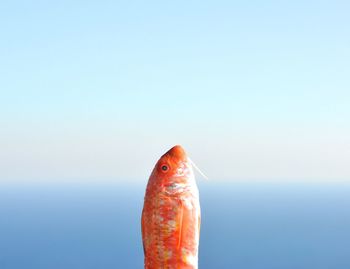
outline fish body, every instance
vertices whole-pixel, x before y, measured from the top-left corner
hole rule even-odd
[[[142,236],[144,252],[144,269],[198,269],[198,255],[200,220],[200,210],[198,189],[195,180],[191,163],[187,157],[185,152],[181,146],[175,146],[162,156],[156,164],[149,179],[144,200],[144,205],[142,213]]]

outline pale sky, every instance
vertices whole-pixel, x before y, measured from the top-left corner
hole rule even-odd
[[[159,156],[175,144],[183,145],[191,157],[209,178],[224,180],[266,180],[287,181],[350,180],[350,5],[348,1],[139,1],[60,1],[56,3],[40,1],[3,1],[0,11],[1,35],[0,52],[0,182],[37,180],[49,182],[77,180],[145,182]]]

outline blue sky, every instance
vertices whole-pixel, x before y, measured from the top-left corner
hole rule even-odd
[[[350,180],[350,32],[349,3],[345,1],[181,1],[174,2],[154,1],[61,1],[57,3],[41,1],[3,1],[0,10],[1,35],[0,50],[0,181],[27,180],[59,181],[64,180],[113,180],[144,181],[159,156],[173,144],[182,144],[201,168],[210,178],[232,180]]]

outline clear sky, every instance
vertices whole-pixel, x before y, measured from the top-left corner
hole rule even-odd
[[[350,180],[350,1],[55,1],[1,1],[0,14],[0,181],[29,180],[55,181],[64,180],[123,180],[144,182],[158,157],[174,144],[182,144],[196,163],[210,178],[230,180],[268,179],[275,180]]]

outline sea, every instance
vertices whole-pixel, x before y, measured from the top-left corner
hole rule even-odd
[[[199,186],[202,217],[199,256],[199,269],[350,269],[350,183],[304,183],[228,182],[211,180],[199,182]],[[0,186],[0,269],[143,269],[143,254],[140,223],[146,180],[143,184],[96,183],[62,184],[5,184]]]

